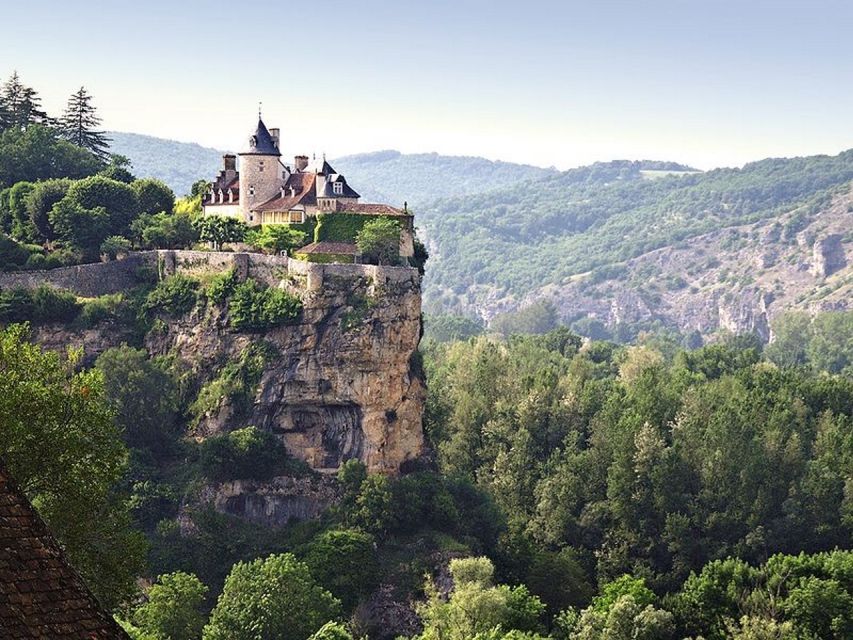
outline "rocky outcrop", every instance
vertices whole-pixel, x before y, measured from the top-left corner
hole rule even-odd
[[[838,193],[830,203],[805,215],[801,206],[766,220],[727,228],[690,238],[590,273],[578,274],[536,288],[521,298],[485,284],[469,286],[464,297],[452,290],[450,297],[458,301],[455,311],[480,317],[488,323],[495,315],[521,309],[542,298],[554,302],[562,322],[570,325],[589,318],[600,322],[617,338],[635,335],[640,331],[656,331],[663,327],[674,329],[686,337],[698,333],[708,340],[718,339],[722,333],[752,333],[768,341],[773,318],[791,309],[815,313],[822,309],[844,310],[853,308],[853,267],[848,258],[853,247],[850,231],[853,214],[853,190]],[[607,271],[614,273],[611,277],[601,277]]]
[[[826,277],[845,267],[847,263],[841,234],[832,234],[814,242],[813,251],[812,273],[818,277]]]
[[[316,517],[339,500],[339,487],[333,478],[315,474],[301,477],[277,477],[265,482],[244,480],[237,480],[207,487],[201,492],[200,502],[211,504],[220,512],[262,525],[280,527],[295,521],[302,521]]]
[[[250,425],[278,434],[290,454],[317,470],[334,472],[346,459],[361,459],[371,472],[398,473],[403,464],[420,457],[423,448],[422,419],[425,389],[417,352],[420,335],[420,279],[416,270],[402,267],[370,270],[308,272],[304,278],[293,275],[281,284],[303,297],[304,309],[297,323],[258,334],[236,333],[228,327],[225,308],[213,306],[201,307],[188,316],[168,323],[163,332],[148,337],[146,345],[151,354],[176,356],[202,383],[214,379],[227,362],[235,363],[249,346],[263,342],[274,355],[267,359],[248,407],[237,407],[226,398],[201,417],[194,434],[200,438]]]

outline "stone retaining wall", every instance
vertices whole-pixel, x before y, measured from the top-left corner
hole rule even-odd
[[[9,272],[0,273],[0,290],[16,288],[32,289],[42,285],[46,285],[70,291],[82,297],[95,297],[127,290],[137,286],[153,274],[157,264],[157,251],[133,252],[124,259],[103,263],[95,263],[56,268],[48,270]]]
[[[0,273],[0,290],[14,288],[32,289],[44,284],[69,291],[84,297],[95,297],[127,290],[136,286],[155,273],[161,278],[179,273],[191,277],[198,277],[220,273],[234,267],[241,280],[250,277],[269,286],[278,286],[284,279],[294,276],[304,281],[308,291],[320,291],[326,278],[366,278],[377,284],[396,283],[419,279],[415,268],[356,264],[320,264],[291,259],[285,256],[250,253],[178,250],[159,250],[155,251],[134,252],[122,260],[57,268],[49,270]]]

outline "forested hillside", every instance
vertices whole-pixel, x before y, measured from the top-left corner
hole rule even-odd
[[[473,194],[555,174],[556,170],[506,162],[495,162],[475,157],[443,156],[435,153],[417,154],[403,154],[397,151],[389,150],[341,157],[333,160],[334,164],[358,190],[365,202],[386,202],[400,206],[406,201],[411,205],[420,205],[445,195]],[[212,179],[220,169],[222,151],[193,144],[127,132],[108,132],[111,152],[128,157],[137,176],[161,179],[179,195],[188,193],[192,184],[200,179]],[[292,158],[282,157],[282,162],[292,165]]]
[[[740,169],[720,169],[701,174],[671,175],[648,181],[635,163],[608,163],[582,168],[470,198],[458,197],[439,200],[417,211],[432,254],[427,292],[428,310],[477,310],[488,318],[497,311],[519,306],[523,299],[549,285],[564,286],[588,271],[615,265],[662,247],[673,246],[708,233],[790,213],[779,236],[787,243],[815,217],[838,189],[844,190],[853,176],[853,150],[838,155],[788,159],[770,159],[749,164]]]
[[[110,139],[110,152],[130,158],[134,174],[142,177],[159,179],[165,183],[178,195],[188,194],[193,183],[201,179],[212,180],[221,168],[221,156],[225,152],[191,143],[180,142],[140,134],[121,132],[107,132]]]
[[[388,202],[400,207],[406,200],[410,206],[418,207],[441,197],[477,194],[556,174],[556,170],[515,163],[487,160],[479,157],[445,156],[434,153],[406,154],[391,150],[342,157],[335,160],[335,165],[357,189],[366,201]]]

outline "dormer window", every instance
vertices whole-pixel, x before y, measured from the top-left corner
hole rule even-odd
[[[334,182],[333,185],[333,193],[337,195],[342,195],[343,193],[343,183],[341,182]]]

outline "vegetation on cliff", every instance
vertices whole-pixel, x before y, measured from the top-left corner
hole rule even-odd
[[[535,336],[424,343],[423,358],[430,385],[426,426],[436,463],[398,478],[369,475],[357,461],[345,462],[339,473],[339,502],[318,519],[273,530],[219,513],[193,500],[207,481],[262,481],[278,474],[311,478],[311,471],[291,463],[272,434],[251,426],[197,443],[183,436],[194,417],[226,404],[234,411],[251,398],[266,361],[280,357],[258,344],[247,348],[239,362],[227,363],[203,385],[173,357],[150,358],[139,348],[122,347],[104,352],[90,371],[92,390],[121,431],[103,432],[121,452],[128,446],[130,467],[112,472],[106,484],[118,514],[129,514],[151,544],[144,574],[161,577],[148,602],[121,613],[136,638],[162,637],[163,630],[185,621],[191,637],[224,633],[239,640],[246,629],[284,621],[279,599],[257,600],[253,585],[257,574],[288,582],[280,602],[303,602],[299,637],[387,636],[389,629],[372,614],[382,592],[394,602],[418,601],[421,626],[394,628],[392,634],[423,637],[596,638],[622,628],[657,637],[748,638],[765,631],[833,638],[849,633],[850,564],[851,504],[853,386],[845,370],[849,314],[836,314],[809,324],[796,315],[779,325],[780,340],[762,353],[760,344],[743,338],[690,351],[658,335],[633,346],[584,341],[564,328]],[[143,322],[151,337],[188,318],[227,318],[240,285],[232,271],[208,280],[170,278],[149,293],[136,293],[135,314],[112,317]],[[447,337],[480,329],[443,319]],[[110,586],[129,574],[125,564],[108,569]],[[66,463],[59,456],[40,467],[45,474]],[[453,558],[469,558],[452,564],[449,583],[439,568]],[[14,330],[9,339],[21,350],[24,335]],[[772,607],[762,599],[770,587],[776,595]]]

